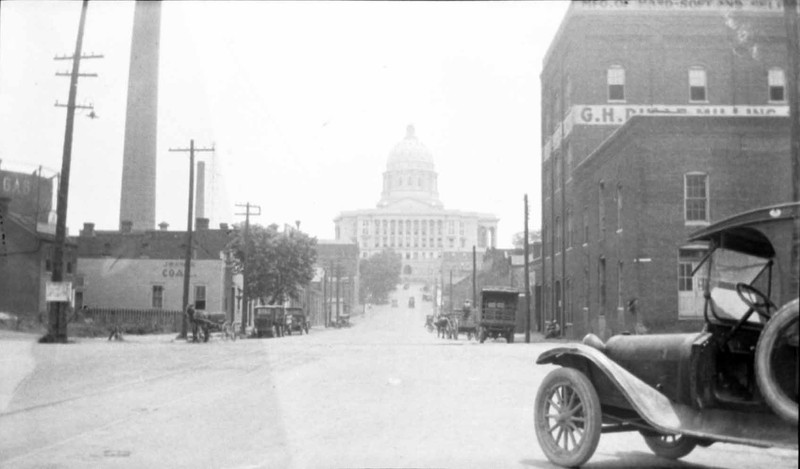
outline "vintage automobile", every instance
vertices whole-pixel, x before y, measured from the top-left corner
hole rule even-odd
[[[800,202],[753,210],[706,227],[690,236],[690,242],[708,244],[706,255],[695,270],[696,284],[703,285],[705,324],[701,332],[652,335],[617,335],[605,342],[590,333],[582,343],[554,348],[540,355],[536,363],[560,365],[542,381],[535,400],[534,421],[538,441],[548,459],[561,466],[577,466],[586,462],[596,449],[601,433],[639,431],[650,449],[658,456],[675,459],[688,455],[695,447],[722,442],[768,447],[798,448],[798,309],[797,262],[792,253],[792,227],[800,215]]]
[[[517,289],[509,287],[486,287],[481,290],[480,309],[480,314],[477,333],[481,344],[488,338],[495,339],[501,337],[506,339],[507,343],[513,343],[519,294]]]
[[[266,337],[282,337],[284,333],[285,323],[285,307],[277,305],[261,305],[254,308],[254,335],[259,338]]]
[[[301,336],[304,331],[308,335],[310,327],[310,322],[307,318],[304,309],[297,307],[287,307],[285,310],[285,330],[287,335],[291,335],[295,332],[298,332]]]

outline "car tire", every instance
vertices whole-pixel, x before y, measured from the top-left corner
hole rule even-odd
[[[601,432],[602,416],[599,398],[594,386],[586,375],[572,368],[559,368],[550,372],[543,380],[536,395],[534,410],[535,431],[538,442],[546,457],[555,464],[567,467],[573,467],[582,465],[591,458],[597,447]]]
[[[762,395],[772,410],[782,419],[794,425],[798,425],[798,402],[790,397],[781,386],[777,376],[777,371],[773,366],[773,358],[776,353],[787,347],[793,347],[795,351],[788,353],[794,356],[796,361],[797,353],[799,300],[795,299],[782,307],[772,316],[762,331],[757,344],[755,355],[755,372],[758,385]],[[797,363],[795,362],[792,372],[797,373]]]
[[[647,435],[643,434],[644,441],[654,454],[660,457],[675,460],[682,458],[692,452],[697,445],[697,439],[683,435]]]

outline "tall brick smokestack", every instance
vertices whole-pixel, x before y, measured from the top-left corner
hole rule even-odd
[[[155,229],[157,125],[159,52],[161,9],[161,1],[145,1],[137,0],[135,4],[131,50],[128,89],[120,209],[120,228],[124,220],[132,222],[132,229],[136,231]]]

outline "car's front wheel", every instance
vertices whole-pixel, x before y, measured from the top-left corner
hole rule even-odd
[[[677,460],[689,454],[697,445],[697,439],[683,435],[648,435],[642,434],[647,445],[657,456],[669,459]]]
[[[796,299],[785,305],[771,317],[762,331],[756,347],[755,358],[755,372],[760,391],[764,398],[777,415],[789,423],[797,425],[798,421],[798,410],[797,389],[798,317],[800,310],[800,300]]]
[[[537,439],[546,457],[555,464],[568,467],[580,466],[590,459],[597,447],[601,432],[602,418],[600,402],[596,391],[588,377],[575,369],[567,368],[560,368],[550,372],[543,381],[536,396],[534,418]]]

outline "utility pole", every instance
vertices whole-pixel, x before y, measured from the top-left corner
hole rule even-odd
[[[189,294],[191,270],[191,265],[193,241],[192,237],[193,217],[194,176],[195,152],[213,152],[215,148],[195,148],[193,138],[188,149],[183,148],[169,149],[170,152],[189,152],[190,157],[189,170],[188,209],[187,220],[187,226],[185,246],[185,261],[184,265],[182,309],[183,315],[181,330],[178,338],[183,339],[187,337],[188,324],[186,315],[187,307],[189,303]]]
[[[245,215],[244,237],[243,237],[245,257],[242,286],[243,288],[243,303],[241,317],[241,333],[243,337],[246,333],[246,329],[248,320],[250,293],[248,286],[251,254],[250,250],[249,231],[249,220],[251,215],[256,216],[261,215],[261,207],[248,203],[244,204],[236,204],[236,207],[245,208],[245,213],[236,213],[235,215],[240,216]],[[257,210],[257,212],[251,212],[251,210]]]
[[[792,178],[792,201],[796,202],[800,201],[800,57],[800,40],[798,28],[798,5],[797,0],[784,0],[784,12],[787,40],[788,67],[787,82],[790,122],[790,151]],[[796,217],[793,221],[793,233],[791,254],[793,260],[790,274],[793,282],[793,287],[796,292],[800,281],[800,217]]]
[[[528,197],[526,193],[524,196],[524,276],[526,306],[525,339],[526,343],[530,343],[531,319],[530,283],[529,280],[529,241],[528,220],[529,214]]]
[[[477,246],[473,245],[472,260],[472,304],[474,305],[476,304],[477,290],[476,275],[477,275],[476,252],[476,247]]]
[[[340,266],[338,258],[337,259],[335,268],[336,284],[336,324],[339,324],[340,316],[341,289],[340,284],[341,286],[341,273]]]
[[[57,215],[52,274],[51,280],[53,285],[63,284],[64,257],[66,234],[66,218],[67,214],[71,161],[72,141],[74,126],[74,116],[76,108],[91,108],[91,106],[82,106],[76,105],[77,86],[79,76],[98,76],[94,74],[80,74],[80,59],[101,58],[97,55],[82,56],[82,47],[86,16],[88,8],[88,0],[83,0],[75,49],[73,56],[56,56],[53,60],[72,60],[72,70],[68,73],[57,73],[57,76],[70,76],[70,85],[67,105],[61,105],[56,101],[56,107],[67,107],[66,124],[62,160],[62,167],[59,182],[57,201]],[[50,302],[48,306],[48,331],[41,341],[48,343],[56,342],[67,343],[67,319],[66,314],[69,298],[62,298]],[[95,117],[93,110],[89,117]]]
[[[453,272],[451,268],[450,272],[449,285],[449,300],[450,312],[451,314],[454,310],[453,285]],[[463,266],[461,269],[462,269],[463,272]]]

